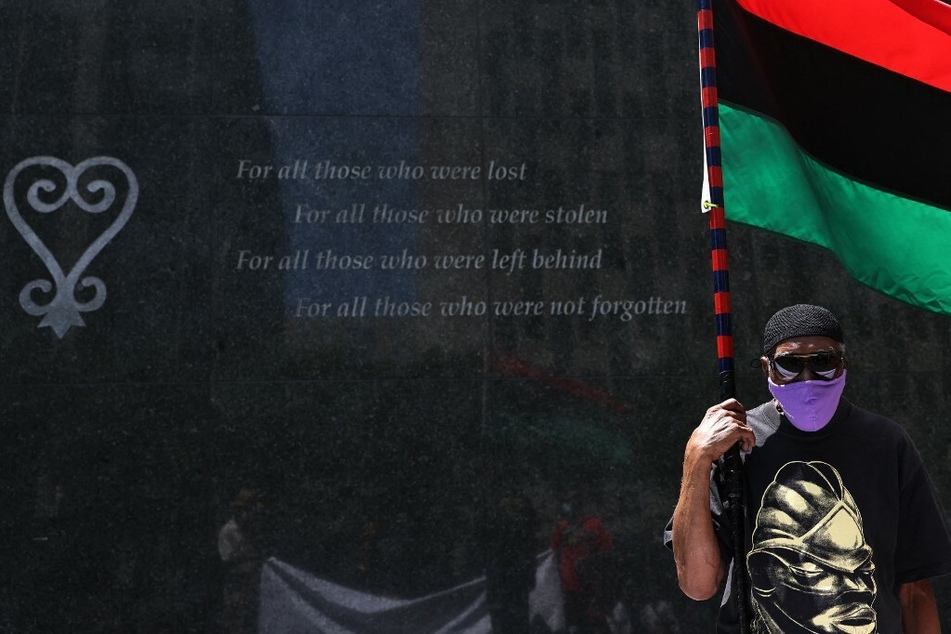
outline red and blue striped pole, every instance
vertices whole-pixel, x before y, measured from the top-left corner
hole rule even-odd
[[[705,202],[709,215],[717,341],[718,369],[722,400],[735,397],[734,364],[728,264],[720,145],[712,5],[712,0],[700,0],[698,18],[700,57],[701,97],[705,147],[706,171],[710,200]]]
[[[698,20],[702,115],[704,134],[706,181],[709,199],[704,201],[709,217],[715,310],[719,389],[721,401],[736,397],[726,229],[721,161],[712,0],[699,0]],[[743,501],[743,475],[739,443],[724,454],[723,466],[732,532],[733,561],[730,590],[736,609],[740,634],[746,634],[749,630],[748,610],[746,601],[747,575],[745,560],[745,513]]]

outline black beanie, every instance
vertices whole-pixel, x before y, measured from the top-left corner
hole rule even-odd
[[[768,354],[781,342],[790,338],[813,335],[826,336],[840,343],[844,342],[841,326],[831,312],[824,308],[818,306],[806,304],[797,304],[779,310],[770,318],[765,327],[763,348],[764,354]]]

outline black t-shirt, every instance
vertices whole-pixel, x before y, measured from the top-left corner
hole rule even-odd
[[[897,423],[842,401],[829,425],[816,432],[801,432],[780,416],[771,402],[747,413],[757,444],[744,458],[746,520],[745,535],[748,568],[747,585],[753,633],[835,632],[850,631],[889,634],[901,632],[901,613],[897,595],[898,585],[951,572],[951,540],[943,511],[918,452],[904,430]],[[719,466],[715,465],[711,480],[711,509],[724,560],[732,562],[732,528],[721,501],[724,497]],[[729,584],[720,609],[717,632],[737,632],[735,601],[729,597]]]

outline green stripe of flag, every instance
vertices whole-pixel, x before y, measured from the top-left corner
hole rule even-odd
[[[951,212],[887,192],[856,181],[814,160],[800,148],[778,122],[721,101],[719,110],[726,217],[730,220],[772,231],[823,247],[835,253],[850,274],[862,283],[912,305],[951,316]]]

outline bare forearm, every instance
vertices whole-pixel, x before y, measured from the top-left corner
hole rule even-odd
[[[903,584],[899,587],[899,598],[902,610],[902,624],[904,634],[940,634],[941,629],[936,600],[931,584],[927,579],[913,583]]]
[[[714,595],[723,576],[723,565],[710,513],[710,493],[709,484],[710,464],[708,460],[699,459],[688,451],[684,465],[684,474],[677,506],[674,514],[672,531],[674,556],[677,569],[679,585],[686,595],[696,600],[704,600]]]
[[[751,428],[746,423],[746,413],[742,405],[734,399],[729,399],[708,409],[699,426],[693,431],[685,449],[681,490],[674,516],[672,530],[673,548],[680,587],[687,596],[697,600],[705,600],[715,594],[724,575],[724,568],[710,513],[710,473],[713,461],[738,442],[746,452],[750,450],[756,442]]]

